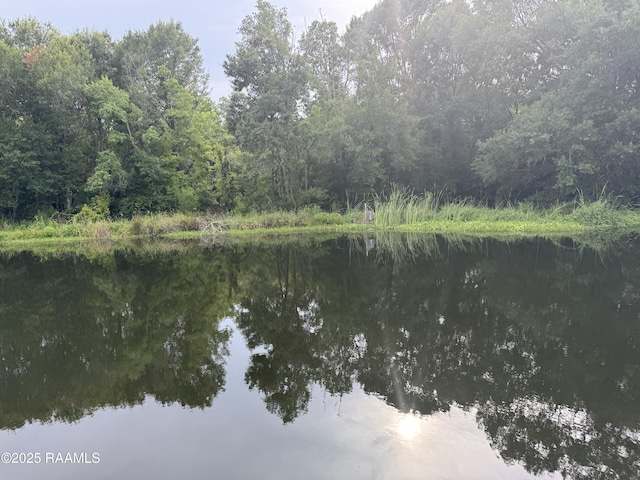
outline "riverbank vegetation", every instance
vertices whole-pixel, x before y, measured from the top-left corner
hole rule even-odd
[[[0,232],[0,243],[6,244],[45,240],[84,239],[114,240],[132,238],[155,238],[159,237],[178,238],[216,238],[226,235],[238,236],[257,233],[357,233],[395,231],[402,232],[456,234],[487,236],[572,236],[588,234],[605,234],[613,237],[640,231],[640,213],[633,210],[617,208],[606,197],[593,202],[578,202],[559,204],[552,208],[541,209],[529,203],[522,203],[491,208],[468,199],[446,201],[429,194],[421,196],[413,195],[402,189],[394,189],[387,198],[377,198],[368,206],[364,204],[340,212],[326,213],[315,207],[296,210],[229,216],[176,213],[172,214],[160,213],[135,216],[131,219],[112,219],[84,213],[66,217],[39,218],[32,222],[4,223]],[[366,222],[365,209],[372,212],[374,221]]]
[[[159,235],[198,231],[222,217],[225,229],[285,228],[360,229],[365,201],[375,214],[374,228],[400,228],[424,231],[534,232],[636,228],[635,208],[640,194],[640,90],[640,3],[626,0],[530,0],[454,1],[384,0],[340,31],[331,20],[313,20],[303,32],[295,32],[284,10],[257,0],[255,12],[241,22],[235,51],[228,54],[223,66],[232,86],[229,97],[216,102],[208,95],[208,81],[197,41],[177,22],[160,22],[115,40],[108,32],[81,30],[66,36],[50,24],[31,18],[0,20],[0,215],[3,239]],[[445,194],[408,195],[429,191]]]

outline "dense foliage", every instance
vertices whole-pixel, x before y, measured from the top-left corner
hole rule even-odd
[[[311,203],[333,210],[388,191],[395,183],[418,191],[448,191],[452,196],[473,197],[495,203],[532,199],[542,204],[574,198],[596,198],[604,192],[635,203],[640,182],[640,93],[640,2],[636,0],[385,0],[340,31],[334,22],[321,19],[295,34],[285,12],[262,0],[257,1],[255,12],[240,24],[237,46],[222,65],[233,86],[231,95],[217,106],[207,97],[207,78],[196,41],[177,22],[157,23],[144,32],[130,32],[116,42],[107,33],[80,31],[65,37],[50,25],[30,19],[1,22],[0,29],[0,216],[22,218],[55,211],[78,212],[85,203],[98,213],[129,216],[138,211],[225,211],[233,209],[297,208]]]
[[[131,214],[137,211],[162,210],[212,210],[233,207],[233,170],[230,166],[233,150],[217,111],[206,93],[208,81],[196,41],[184,31],[179,23],[157,23],[144,32],[131,32],[116,42],[106,33],[80,31],[70,36],[63,36],[51,26],[31,19],[0,23],[0,77],[2,85],[0,107],[0,214],[17,218],[48,214],[58,211],[77,212],[83,204],[89,204],[96,214]]]
[[[244,150],[253,154],[252,170],[272,173],[271,191],[262,193],[292,206],[310,201],[341,204],[369,193],[388,192],[394,183],[418,190],[445,190],[457,196],[471,196],[498,203],[533,198],[545,204],[581,195],[595,199],[604,192],[635,201],[640,172],[638,126],[640,119],[638,84],[640,72],[640,2],[634,1],[584,0],[488,0],[484,1],[386,0],[359,18],[354,18],[342,36],[333,22],[314,21],[294,45],[290,41],[290,27],[283,12],[260,0],[255,14],[244,21],[235,54],[229,56],[224,68],[234,84],[228,112],[229,127]]]

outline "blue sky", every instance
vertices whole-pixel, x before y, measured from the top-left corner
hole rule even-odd
[[[216,99],[229,93],[229,84],[221,68],[226,54],[234,52],[234,42],[238,40],[237,30],[243,18],[255,10],[255,0],[111,0],[103,2],[80,0],[0,0],[0,18],[7,19],[28,16],[33,16],[42,21],[49,21],[63,33],[68,34],[85,27],[94,30],[107,30],[116,40],[129,30],[146,30],[148,26],[160,20],[166,21],[173,19],[181,22],[188,33],[197,38],[204,58],[205,68],[210,72],[212,97]],[[327,20],[335,21],[343,30],[353,15],[360,15],[374,6],[378,0],[270,0],[278,8],[286,8],[291,22],[298,34],[303,31],[306,25],[322,16]]]

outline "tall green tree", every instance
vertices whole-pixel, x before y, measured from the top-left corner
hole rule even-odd
[[[540,193],[543,198],[569,198],[578,192],[592,198],[605,190],[633,200],[638,196],[640,140],[634,126],[640,118],[638,88],[640,59],[638,39],[640,6],[635,2],[612,3],[600,0],[589,4],[568,0],[557,4],[544,5],[539,11],[537,31],[548,33],[540,42],[540,67],[548,72],[548,79],[537,100],[528,107],[519,111],[507,128],[481,143],[474,166],[485,182],[504,196],[513,191],[520,198]]]
[[[63,209],[71,205],[72,199],[86,179],[88,139],[86,133],[86,104],[83,94],[84,86],[93,75],[93,70],[82,46],[59,34],[48,25],[39,23],[31,18],[8,23],[3,23],[2,34],[6,47],[3,53],[12,58],[11,73],[7,73],[7,93],[12,97],[7,99],[15,125],[22,133],[4,145],[12,152],[0,168],[11,172],[7,177],[12,185],[6,189],[11,197],[11,214],[16,218],[56,208]],[[20,52],[22,62],[18,65],[16,52]]]
[[[96,151],[96,159],[94,171],[88,179],[85,189],[88,193],[103,196],[116,194],[124,190],[127,182],[127,173],[122,166],[125,158],[138,148],[134,134],[136,126],[140,119],[141,112],[131,101],[127,92],[116,87],[109,78],[103,77],[85,86],[85,94],[89,102],[89,109],[92,119],[95,123],[93,128]]]
[[[0,19],[0,38],[8,45],[25,52],[33,49],[41,45],[45,45],[54,38],[60,36],[60,32],[49,22],[42,22],[33,17],[25,17],[12,20],[4,19]]]
[[[84,88],[94,77],[94,69],[84,45],[75,43],[68,37],[61,36],[48,43],[36,56],[27,62],[28,78],[32,89],[31,102],[31,110],[35,121],[50,134],[53,145],[43,145],[40,157],[44,163],[42,175],[48,182],[48,186],[43,185],[38,194],[49,196],[52,205],[71,208],[74,195],[78,193],[86,180],[87,171],[93,160],[90,156],[90,140],[88,129],[87,103],[84,94]]]
[[[302,63],[302,56],[292,47],[292,28],[284,9],[279,10],[264,0],[258,0],[255,13],[245,18],[239,30],[242,37],[236,44],[236,53],[227,56],[223,66],[226,74],[231,79],[233,88],[226,117],[230,132],[235,135],[240,147],[252,154],[254,164],[249,168],[265,180],[263,202],[268,202],[273,196],[279,205],[297,206],[301,180],[304,170],[304,148],[297,133],[299,122],[303,115],[304,98],[308,95],[307,75]]]
[[[24,73],[21,50],[0,40],[0,82],[3,87],[0,91],[0,213],[16,218],[23,204],[25,194],[32,189],[33,179],[31,175],[38,166],[36,156],[31,147],[29,140],[34,137],[34,132],[32,119],[22,104],[24,93],[21,80]]]
[[[132,99],[150,121],[155,121],[167,106],[166,92],[162,85],[165,80],[173,78],[195,95],[200,96],[206,94],[208,87],[208,76],[203,67],[203,61],[197,39],[187,33],[180,22],[171,21],[169,22],[158,22],[144,31],[129,31],[117,45],[114,55],[117,69],[114,82],[117,86],[128,91]]]
[[[349,78],[348,63],[342,37],[338,34],[338,28],[336,22],[322,21],[314,21],[302,35],[299,42],[300,51],[303,56],[304,63],[311,73],[310,85],[313,91],[311,96],[315,102],[328,101],[346,97]]]

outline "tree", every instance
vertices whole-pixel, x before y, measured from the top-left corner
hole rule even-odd
[[[165,122],[163,136],[168,138],[170,148],[162,155],[163,164],[172,165],[173,170],[170,191],[177,200],[179,209],[183,211],[197,211],[228,210],[233,208],[236,200],[235,174],[229,160],[228,151],[230,141],[222,126],[221,120],[212,103],[205,100],[200,101],[174,78],[165,82],[164,86],[167,90],[168,108],[165,114]]]
[[[41,197],[51,205],[57,208],[63,205],[71,210],[73,196],[78,193],[86,181],[88,168],[92,163],[90,152],[91,146],[88,133],[87,103],[84,94],[84,87],[94,78],[94,71],[85,47],[72,41],[67,37],[60,36],[52,40],[45,46],[36,47],[31,56],[26,57],[27,79],[30,90],[29,107],[35,123],[51,136],[51,144],[41,144],[40,158],[43,181],[38,189],[36,198]]]
[[[210,100],[205,95],[207,78],[202,68],[202,62],[196,40],[184,32],[180,24],[160,22],[145,32],[129,32],[116,47],[115,61],[121,65],[120,75],[116,77],[121,87],[104,77],[88,86],[86,92],[91,102],[97,148],[96,167],[87,184],[87,192],[112,196],[112,211],[130,215],[139,210],[160,210],[203,211],[232,208],[235,201],[233,174],[227,155],[228,139],[222,129],[221,120]]]
[[[103,32],[92,31],[85,29],[74,33],[71,37],[71,41],[82,45],[88,54],[93,67],[95,78],[107,77],[111,79],[115,78],[118,70],[115,61],[116,44],[112,39],[109,33],[105,31]]]
[[[633,2],[620,5],[602,1],[587,5],[580,2],[567,1],[559,4],[549,4],[539,11],[538,33],[547,32],[539,53],[540,68],[548,71],[550,77],[539,96],[528,108],[521,109],[505,130],[498,132],[481,144],[474,166],[485,182],[503,196],[513,193],[518,199],[541,193],[543,198],[571,198],[579,191],[593,199],[605,190],[634,200],[640,192],[637,187],[640,176],[637,159],[640,152],[639,138],[632,126],[640,117],[638,88],[640,59],[637,38],[640,27],[637,15],[639,6]]]
[[[348,75],[346,53],[342,40],[338,33],[338,28],[336,22],[320,21],[314,21],[303,34],[299,42],[300,51],[303,56],[304,63],[310,71],[312,76],[310,82],[314,103],[327,101],[347,97]]]
[[[4,41],[8,46],[14,47],[24,52],[30,51],[41,45],[45,45],[55,38],[61,35],[49,22],[44,23],[39,21],[33,17],[26,17],[10,21],[5,19],[0,19],[0,39]]]
[[[69,207],[73,196],[84,182],[88,158],[87,154],[86,115],[83,88],[92,75],[92,69],[82,47],[60,35],[48,25],[40,24],[32,19],[3,23],[2,35],[5,39],[3,53],[12,64],[11,73],[7,72],[7,109],[5,119],[13,118],[15,136],[6,137],[6,147],[8,154],[1,168],[7,172],[6,180],[12,184],[6,190],[11,197],[11,212],[14,217],[22,217],[55,208]]]
[[[175,78],[179,84],[198,97],[205,95],[208,87],[208,76],[204,70],[198,40],[184,31],[181,22],[159,22],[151,26],[145,31],[128,32],[117,45],[115,56],[117,71],[114,82],[117,86],[129,92],[133,101],[143,112],[145,117],[154,122],[166,107],[166,94],[163,90],[162,83],[169,78]]]
[[[245,18],[239,30],[243,38],[236,44],[236,53],[227,57],[223,66],[226,74],[232,81],[233,90],[226,115],[227,124],[241,148],[252,154],[256,162],[251,168],[270,176],[275,190],[265,192],[265,200],[274,194],[280,204],[292,207],[296,206],[304,162],[303,147],[297,134],[298,123],[302,116],[303,100],[308,93],[307,78],[300,55],[291,47],[291,25],[287,19],[285,10],[278,10],[264,0],[258,0],[255,13]]]
[[[8,45],[0,39],[0,83],[4,86],[0,91],[0,213],[9,214],[15,218],[23,204],[23,197],[31,188],[33,170],[37,168],[37,159],[30,146],[29,139],[33,137],[32,119],[21,105],[24,92],[21,83],[21,78],[24,73],[22,61],[22,52],[17,48]]]

